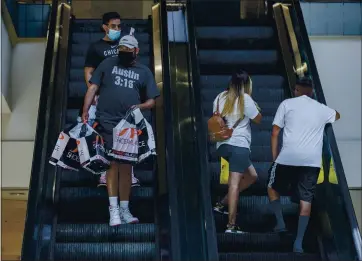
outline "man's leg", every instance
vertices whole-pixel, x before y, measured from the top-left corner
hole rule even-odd
[[[139,179],[136,178],[134,174],[134,169],[132,165],[132,187],[140,186],[140,182]]]
[[[286,231],[286,228],[285,223],[283,217],[279,194],[275,188],[279,188],[284,185],[283,182],[283,172],[282,174],[283,169],[280,165],[274,162],[272,166],[269,171],[268,187],[267,189],[271,208],[275,215],[277,224],[276,225],[274,229],[275,232],[282,232]]]
[[[311,209],[311,204],[310,202],[302,201],[301,199],[300,204],[300,214],[298,222],[298,226],[297,235],[295,242],[294,241],[293,251],[299,253],[303,253],[303,247],[302,247],[304,235],[308,225],[310,217]]]
[[[119,189],[120,209],[120,213],[122,221],[126,223],[137,223],[140,221],[130,213],[129,208],[129,200],[131,188],[132,176],[132,165],[128,164],[119,164]]]
[[[118,164],[115,162],[111,162],[110,168],[108,169],[106,177],[107,177],[107,189],[109,197],[109,201],[110,207],[109,205],[110,220],[109,222],[110,226],[114,226],[119,225],[122,223],[121,221],[118,203]]]
[[[297,236],[293,247],[293,251],[299,253],[303,253],[303,247],[302,247],[304,235],[308,225],[310,217],[311,212],[312,202],[314,195],[319,172],[320,172],[320,168],[312,167],[300,167],[300,172],[298,173],[299,179],[298,184],[296,188],[300,201],[300,214],[298,224]]]

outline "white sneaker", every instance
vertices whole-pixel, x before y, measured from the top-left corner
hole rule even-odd
[[[140,182],[134,175],[133,173],[132,175],[132,183],[131,187],[135,187],[140,186]]]
[[[124,223],[130,224],[134,224],[139,223],[139,222],[138,218],[134,217],[130,212],[128,208],[122,209],[124,208],[120,208],[119,214],[120,214],[121,221]]]
[[[119,207],[111,207],[110,205],[109,210],[110,218],[109,225],[112,226],[116,226],[122,224],[122,222],[121,220]]]

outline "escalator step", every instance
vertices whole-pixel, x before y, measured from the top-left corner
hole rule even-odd
[[[316,261],[321,260],[319,255],[317,254],[302,254],[288,253],[266,252],[264,253],[261,252],[257,253],[223,253],[219,254],[219,260],[222,261],[236,261],[240,260],[245,261],[256,261],[254,260],[263,261],[277,261],[275,260],[282,261]]]
[[[207,50],[212,49],[216,50],[229,49],[235,49],[239,50],[243,49],[254,50],[267,50],[276,48],[274,38],[273,29],[270,27],[227,27],[220,26],[216,27],[196,27],[197,40],[197,44],[199,49]]]
[[[275,219],[274,215],[269,206],[269,201],[267,196],[241,196],[239,199],[238,210],[238,214],[236,218],[236,221],[243,231],[250,232],[271,232],[275,224]],[[291,203],[290,198],[286,196],[282,196],[281,201],[283,214],[285,218],[285,222],[287,227],[294,231],[296,221],[298,214],[298,205]],[[224,231],[228,222],[228,217],[229,216],[217,213],[215,215],[215,221],[216,231],[220,233]]]
[[[232,72],[241,68],[246,71],[251,75],[259,74],[260,75],[275,75],[281,72],[282,68],[282,64],[280,61],[271,63],[266,63],[262,65],[260,64],[243,62],[243,60],[236,60],[235,63],[230,64],[228,63],[217,64],[215,63],[209,63],[205,61],[201,64],[200,64],[199,68],[200,74],[205,75],[231,75]]]
[[[95,188],[89,187],[65,187],[60,189],[60,199],[64,202],[70,202],[74,203],[81,202],[84,200],[95,201],[99,201],[108,200],[108,196],[106,190],[100,190]],[[131,192],[131,199],[136,201],[139,200],[147,200],[152,199],[154,195],[153,192],[153,188],[149,187],[134,187]]]
[[[278,55],[276,51],[272,50],[255,50],[251,51],[239,50],[201,50],[198,52],[200,65],[207,64],[215,64],[221,67],[224,65],[236,65],[241,66],[249,64],[270,65],[275,65],[278,61]]]
[[[61,221],[69,223],[75,222],[90,223],[98,222],[103,223],[108,221],[109,216],[108,205],[109,205],[108,198],[107,189],[103,187],[98,188],[94,187],[65,187],[60,189],[60,193],[58,207],[58,216]],[[130,204],[130,209],[133,214],[140,219],[141,223],[149,223],[154,221],[154,206],[153,201],[154,191],[152,187],[134,187],[131,189]]]
[[[57,242],[64,242],[68,243],[73,242],[154,242],[155,240],[156,228],[155,224],[125,224],[118,226],[111,227],[108,223],[106,224],[58,224],[56,228],[56,238]]]
[[[54,259],[57,261],[62,261],[60,260],[68,261],[72,260],[77,261],[99,261],[110,260],[115,261],[124,260],[145,261],[154,260],[156,253],[156,243],[56,243],[54,249]]]
[[[92,186],[96,186],[99,177],[98,175],[94,175],[86,171],[82,171],[76,172],[68,170],[64,170],[61,174],[62,175],[60,183],[62,187],[73,187]],[[152,185],[153,181],[153,172],[151,171],[137,170],[135,167],[134,174],[135,172],[135,177],[139,179],[142,186]]]
[[[283,89],[286,83],[283,77],[276,75],[263,75],[257,74],[255,75],[251,75],[253,83],[253,92],[255,88],[256,89],[270,89],[274,90]],[[208,89],[218,89],[221,93],[221,91],[225,90],[231,77],[230,71],[227,75],[203,75],[200,77],[200,81],[199,85],[202,90],[207,88]]]
[[[278,252],[288,252],[292,251],[293,247],[293,243],[295,239],[294,235],[289,233],[285,235],[281,236],[276,233],[248,233],[240,234],[220,233],[217,235],[218,247],[219,252],[272,252],[278,249]],[[304,241],[305,243],[303,247],[306,252],[315,252],[318,245],[315,238],[311,238],[306,236]]]
[[[196,27],[196,33],[197,39],[213,39],[218,40],[233,39],[249,39],[256,38],[265,39],[269,39],[274,37],[274,33],[273,29],[269,26],[261,27],[256,27],[248,26],[240,27],[210,26],[203,27]]]

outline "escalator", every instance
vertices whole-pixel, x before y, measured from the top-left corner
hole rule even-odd
[[[75,19],[71,11],[71,5],[53,0],[48,36],[38,117],[37,135],[35,144],[27,215],[23,241],[22,260],[167,260],[172,253],[169,246],[173,232],[169,230],[170,222],[167,210],[174,210],[174,206],[168,205],[168,200],[160,200],[160,198],[168,198],[168,187],[161,194],[158,190],[160,181],[158,175],[158,166],[155,159],[150,159],[134,167],[135,176],[140,180],[141,186],[132,188],[130,200],[130,212],[140,220],[140,224],[125,224],[114,227],[109,227],[108,198],[106,187],[97,187],[98,177],[84,171],[75,172],[53,167],[48,162],[51,153],[60,131],[75,123],[87,88],[84,79],[83,69],[86,53],[90,43],[102,38],[104,34],[101,30],[102,20]],[[122,20],[122,26],[135,27],[135,36],[138,40],[140,49],[138,61],[154,71],[153,26],[160,26],[165,19],[163,16],[159,23],[152,24],[152,19],[140,20]],[[153,126],[157,137],[154,111],[145,111],[144,116]],[[160,220],[160,213],[166,213]],[[173,193],[174,197],[178,197],[178,193]],[[160,233],[162,229],[162,241]]]
[[[155,176],[153,164],[145,164],[141,166],[136,166],[134,170],[136,178],[140,180],[142,186],[131,188],[130,209],[134,216],[139,218],[141,224],[130,224],[114,227],[110,227],[108,223],[109,218],[108,207],[108,195],[105,187],[97,187],[97,177],[83,170],[76,174],[72,171],[62,171],[59,186],[58,210],[55,239],[54,256],[55,260],[94,260],[100,258],[110,260],[153,260],[156,256],[157,249],[156,242],[156,231],[154,203],[154,180]],[[65,124],[70,125],[76,122],[79,110],[87,88],[84,79],[84,63],[89,44],[102,38],[105,34],[100,31],[101,20],[92,20],[74,19],[72,22],[70,39],[71,43],[70,67],[66,119]],[[150,28],[148,20],[126,20],[122,19],[122,26],[126,25],[135,28],[135,35],[139,42],[140,50],[138,61],[143,64],[150,66],[153,57],[150,57]]]
[[[304,254],[296,254],[292,252],[297,227],[299,212],[298,205],[291,202],[290,195],[281,195],[282,209],[288,231],[284,236],[272,233],[275,222],[274,215],[268,207],[267,184],[268,172],[272,159],[270,144],[272,122],[279,104],[285,99],[292,97],[292,92],[290,86],[294,86],[296,77],[293,71],[295,51],[287,34],[289,30],[284,10],[289,8],[291,18],[302,57],[308,67],[307,74],[314,79],[316,91],[316,99],[325,104],[325,102],[305,27],[299,1],[283,1],[286,5],[273,5],[275,1],[265,1],[267,14],[261,13],[259,17],[240,17],[240,1],[213,1],[207,2],[201,1],[188,1],[187,9],[193,84],[193,89],[195,100],[196,130],[198,138],[198,148],[202,166],[201,175],[209,176],[209,192],[212,203],[204,202],[210,206],[221,200],[227,194],[227,185],[220,185],[220,159],[216,154],[216,147],[207,141],[207,120],[212,114],[213,102],[217,95],[226,89],[232,72],[238,69],[246,70],[251,76],[253,81],[253,98],[261,107],[263,118],[261,125],[252,124],[251,158],[259,177],[256,183],[240,194],[237,219],[236,223],[247,233],[239,235],[224,233],[228,220],[228,215],[217,213],[213,213],[214,229],[207,230],[210,245],[216,245],[215,254],[209,249],[209,256],[217,256],[221,260],[361,260],[361,238],[352,205],[331,126],[326,127],[325,143],[323,156],[324,177],[317,187],[317,195],[313,207],[311,219],[304,240]],[[339,183],[330,183],[330,165],[333,160],[335,165]]]

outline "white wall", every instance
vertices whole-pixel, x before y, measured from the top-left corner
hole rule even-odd
[[[19,43],[13,48],[10,80],[11,84],[10,95],[12,102],[12,114],[3,114],[1,119],[2,149],[1,159],[2,163],[2,187],[23,187],[27,188],[29,185],[35,135],[37,119],[39,99],[41,86],[43,66],[46,43]]]
[[[46,43],[42,42],[43,43],[18,43],[13,50],[11,72],[11,89],[12,113],[8,115],[3,115],[2,122],[2,140],[9,141],[16,140],[29,141],[33,141],[35,136],[39,99],[41,86],[43,66]]]
[[[7,30],[3,21],[3,19],[1,19],[1,32],[0,36],[1,40],[1,65],[0,63],[1,73],[1,92],[2,96],[1,105],[1,112],[4,113],[10,113],[11,106],[10,93],[10,72],[12,56],[12,48],[11,44]]]
[[[34,141],[24,142],[8,142],[6,141],[1,143],[2,151],[1,158],[2,164],[1,168],[2,172],[2,181],[1,186],[11,188],[29,188],[32,163],[33,150],[34,146]]]
[[[310,37],[313,52],[324,92],[328,105],[341,113],[341,120],[333,125],[335,133],[348,183],[350,187],[362,187],[361,152],[361,90],[362,86],[361,77],[362,68],[361,63],[361,59],[362,37]]]

